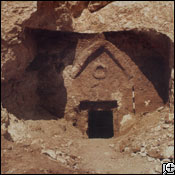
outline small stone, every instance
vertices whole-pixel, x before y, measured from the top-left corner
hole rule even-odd
[[[162,162],[165,163],[170,162],[170,159],[163,159]]]
[[[153,130],[156,131],[160,131],[161,129],[160,125],[158,126]]]
[[[168,146],[164,148],[163,153],[162,152],[163,158],[167,159],[165,158],[173,158],[174,156],[174,146]]]
[[[144,141],[142,144],[142,147],[146,147],[146,143]]]
[[[32,141],[31,144],[31,145],[36,144],[40,144],[44,143],[43,139],[36,139]]]
[[[131,153],[131,157],[133,157],[137,155],[135,153]]]
[[[163,110],[165,108],[162,106],[158,108],[157,111],[159,112]]]
[[[160,142],[162,140],[159,138],[156,140]]]
[[[167,133],[167,135],[169,138],[173,138],[173,134],[169,133]]]
[[[167,124],[174,123],[174,114],[167,114],[165,117],[165,123]]]
[[[146,153],[142,152],[139,154],[143,157],[147,156],[146,155]]]
[[[169,127],[169,125],[168,124],[164,124],[163,127],[163,129],[168,129]]]
[[[165,118],[163,117],[161,119],[160,117],[160,122],[162,125],[165,121]]]
[[[113,144],[109,144],[109,147],[114,148],[116,146]]]
[[[172,128],[171,125],[168,129],[169,132],[173,132],[174,128],[174,125]]]
[[[141,149],[139,145],[136,145],[132,147],[132,151],[135,153],[140,151],[140,149]]]
[[[54,159],[56,159],[57,155],[56,155],[55,151],[51,150],[47,149],[49,150],[42,150],[41,153],[44,154],[48,155],[49,156]]]
[[[146,152],[145,151],[145,147],[142,147],[140,151],[142,153]]]
[[[56,154],[60,156],[64,155],[62,154],[64,153],[59,150],[56,150]]]
[[[77,158],[78,157],[74,155],[70,155],[71,159],[76,160]]]
[[[130,148],[129,147],[125,147],[124,150],[124,152],[130,152]]]
[[[151,157],[160,159],[161,157],[162,159],[162,156],[159,149],[154,148],[149,150],[148,151],[148,155]]]
[[[78,169],[78,165],[76,164],[74,165],[73,166],[74,169]]]
[[[9,145],[7,148],[7,150],[12,150],[13,148],[13,147]]]
[[[151,157],[147,156],[149,157],[147,157],[148,161],[153,162],[155,159]]]
[[[129,114],[125,115],[124,115],[121,122],[120,123],[121,126],[125,125],[124,124],[132,119],[132,116]]]
[[[63,158],[59,156],[57,156],[56,160],[64,164],[66,164],[66,160]]]
[[[174,146],[174,140],[170,140],[172,141],[168,142],[168,146]]]
[[[65,159],[68,160],[70,159],[70,156],[66,156]]]

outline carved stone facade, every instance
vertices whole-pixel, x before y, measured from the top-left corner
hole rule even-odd
[[[30,82],[27,78],[23,83],[15,84],[14,82],[2,85],[3,89],[9,89],[9,85],[14,88],[13,92],[26,89],[23,86],[30,87],[30,93],[21,93],[17,98],[23,108],[17,108],[18,103],[11,99],[16,99],[16,93],[10,95],[10,98],[3,98],[8,95],[8,91],[4,91],[2,100],[5,107],[19,118],[30,119],[36,119],[22,113],[22,111],[39,111],[40,107],[53,114],[54,119],[64,118],[72,122],[73,126],[77,127],[83,132],[85,136],[93,137],[95,133],[104,133],[103,137],[108,137],[117,136],[125,132],[131,128],[140,115],[156,110],[159,107],[168,104],[169,96],[169,82],[171,74],[169,63],[169,40],[165,35],[159,34],[154,35],[149,33],[135,31],[113,32],[109,32],[98,34],[85,34],[66,32],[56,32],[44,30],[35,30],[27,29],[26,34],[30,34],[33,38],[37,47],[37,53],[34,59],[26,69],[24,77],[31,77]],[[93,123],[99,124],[99,127],[94,128]],[[97,134],[94,137],[101,137]],[[22,101],[19,99],[25,99]]]
[[[91,113],[99,111],[103,112],[112,111],[113,118],[114,136],[118,135],[122,130],[122,124],[123,116],[130,115],[133,121],[136,117],[133,112],[133,102],[136,108],[136,113],[137,115],[152,111],[164,104],[164,100],[167,101],[166,97],[163,97],[161,93],[161,79],[157,77],[161,76],[162,80],[169,70],[168,69],[168,65],[163,65],[163,59],[161,56],[155,55],[151,58],[151,54],[155,54],[154,51],[148,51],[144,53],[140,53],[139,59],[143,59],[138,63],[130,57],[128,53],[119,48],[114,44],[101,35],[102,36],[95,36],[88,43],[85,43],[79,39],[79,48],[77,47],[76,57],[73,65],[66,67],[63,72],[64,84],[67,91],[67,102],[64,115],[68,120],[72,120],[76,126],[82,130],[83,132],[88,134],[88,121],[90,118]],[[154,64],[151,59],[156,59],[163,66],[158,68]],[[136,52],[142,52],[140,47],[137,51],[138,42],[133,49]],[[166,70],[167,72],[163,72],[159,75],[157,74],[159,69]],[[168,94],[165,82],[163,85],[164,92]],[[133,88],[135,96],[133,101]],[[114,33],[113,37],[117,39]],[[127,126],[131,126],[132,122]],[[150,69],[156,69],[154,70],[148,70]],[[145,65],[145,70],[143,69]]]

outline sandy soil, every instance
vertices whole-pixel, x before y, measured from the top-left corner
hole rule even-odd
[[[165,120],[164,116],[167,111],[156,112],[142,116],[138,122],[125,134],[116,138],[106,139],[89,139],[81,134],[79,130],[72,126],[68,122],[63,119],[55,121],[45,121],[40,120],[35,123],[27,121],[25,123],[32,126],[31,138],[22,141],[18,143],[7,140],[4,136],[1,136],[1,165],[2,169],[0,173],[5,174],[49,174],[105,174],[147,174],[153,173],[156,174],[161,173],[161,164],[166,161],[174,161],[174,157],[171,159],[162,158],[160,154],[150,156],[149,151],[150,147],[155,147],[158,151],[163,144],[169,145],[171,142],[174,146],[173,138],[174,140],[174,125],[170,124],[165,129]],[[57,130],[55,126],[59,126]]]

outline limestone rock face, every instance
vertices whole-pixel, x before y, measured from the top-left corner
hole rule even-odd
[[[109,3],[113,1],[90,1],[88,6],[88,10],[91,12],[94,12],[105,6]]]
[[[152,29],[165,34],[173,40],[174,29],[173,20],[173,11],[174,9],[173,2],[151,2],[143,1],[145,2],[129,1],[113,1],[115,2],[107,1],[76,1],[72,2],[66,1],[48,1],[28,2],[30,1],[22,2],[18,2],[4,1],[1,8],[2,16],[1,24],[2,28],[2,80],[8,80],[12,78],[18,78],[27,66],[30,61],[34,58],[35,50],[34,42],[30,41],[26,42],[24,31],[25,27],[53,30],[87,33],[93,33],[109,31],[116,31],[136,29],[139,30],[152,30]]]
[[[70,11],[74,18],[75,18],[79,17],[84,9],[87,8],[87,7],[89,3],[89,1],[67,1],[69,9],[70,9]]]
[[[9,124],[9,116],[7,110],[2,107],[2,104],[1,107],[1,132],[2,134],[6,134],[7,133],[7,129]]]
[[[54,113],[63,115],[67,100],[70,100],[69,106],[78,105],[80,100],[86,100],[87,90],[83,95],[72,97],[77,94],[77,90],[74,94],[70,87],[75,87],[78,89],[81,85],[81,81],[73,80],[83,69],[83,65],[88,65],[86,60],[95,52],[104,54],[90,67],[86,70],[92,70],[92,76],[98,81],[106,78],[108,69],[104,66],[112,63],[112,55],[116,47],[121,55],[126,55],[130,62],[123,63],[128,70],[132,67],[131,74],[135,71],[134,75],[140,74],[139,65],[142,69],[145,64],[149,64],[145,59],[150,58],[150,65],[156,65],[151,62],[152,56],[156,58],[155,61],[161,59],[167,67],[161,71],[167,73],[160,74],[165,76],[160,81],[159,86],[165,80],[171,90],[171,98],[170,102],[174,104],[174,19],[174,2],[168,1],[75,1],[3,1],[1,11],[2,16],[1,21],[1,71],[2,93],[2,106],[19,118],[23,117],[23,112],[35,110],[40,105]],[[117,97],[119,107],[121,104],[122,95],[117,92],[113,92],[115,86],[113,81],[113,85],[109,88],[113,93],[104,99],[112,100]],[[163,104],[160,98],[167,86],[161,92],[151,91],[156,93],[157,102],[157,107]],[[136,82],[148,81],[150,77],[148,71],[146,79],[136,76]],[[94,94],[95,90],[91,91],[91,89],[98,89],[98,87],[94,82],[94,86],[89,88],[89,92]],[[155,99],[143,99],[150,100],[150,109]],[[127,106],[128,113],[132,111],[132,106]],[[154,86],[157,88],[157,80],[154,76],[155,82]],[[85,74],[80,74],[86,78],[91,75]],[[9,121],[3,118],[1,124]],[[150,88],[154,88],[152,84],[147,83]],[[138,89],[138,93],[142,92],[144,88]],[[133,78],[127,75],[128,81]],[[165,79],[171,75],[170,81]],[[131,89],[132,81],[128,88]],[[96,99],[96,93],[92,98]],[[138,64],[138,67],[134,62],[135,60]],[[109,67],[109,73],[114,67],[114,65],[111,70]],[[154,70],[154,66],[149,69]],[[74,113],[69,112],[70,116]],[[122,116],[127,115],[123,112]],[[107,57],[110,58],[105,62]],[[153,52],[149,52],[151,48]],[[78,97],[79,101],[75,101]],[[16,109],[20,109],[17,113]],[[66,94],[70,91],[72,93]],[[145,70],[143,69],[143,75]]]
[[[24,21],[30,18],[33,13],[37,10],[37,6],[36,2],[17,2],[6,1],[2,2],[1,15],[2,13],[1,24],[2,27],[1,32],[1,53],[2,51],[1,60],[1,70],[2,68],[1,80],[6,82],[10,80],[11,79],[18,79],[24,71],[27,66],[29,61],[34,57],[35,49],[35,45],[33,45],[31,37],[30,40],[27,36],[23,35],[24,30],[23,25]]]
[[[89,33],[109,31],[116,31],[136,29],[148,30],[152,29],[159,32],[166,33],[173,41],[173,27],[174,29],[173,22],[174,18],[173,17],[173,3],[169,2],[151,2],[143,1],[145,2],[135,1],[114,1],[97,11],[93,13],[86,9],[83,12],[80,17],[74,20],[74,31],[81,32],[89,32]]]

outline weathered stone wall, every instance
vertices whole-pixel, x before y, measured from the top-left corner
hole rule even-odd
[[[123,116],[133,114],[132,86],[135,90],[135,96],[136,114],[139,114],[153,111],[164,104],[168,103],[170,71],[169,65],[166,61],[168,54],[169,46],[166,47],[166,39],[168,43],[168,39],[164,35],[160,35],[158,38],[150,40],[146,34],[138,31],[138,33],[132,32],[116,32],[110,33],[110,32],[103,35],[97,35],[90,39],[91,38],[86,39],[82,37],[79,41],[77,46],[75,60],[73,66],[68,66],[63,70],[64,83],[67,90],[67,103],[65,111],[65,116],[67,119],[76,120],[80,127],[86,123],[88,115],[85,111],[80,111],[79,106],[82,101],[109,101],[116,100],[118,104],[117,108],[113,109],[114,121],[120,128],[119,124],[123,118]],[[162,45],[161,50],[154,48],[164,39],[165,45]],[[105,110],[105,106],[104,108],[100,110]],[[86,110],[93,110],[90,108]]]

